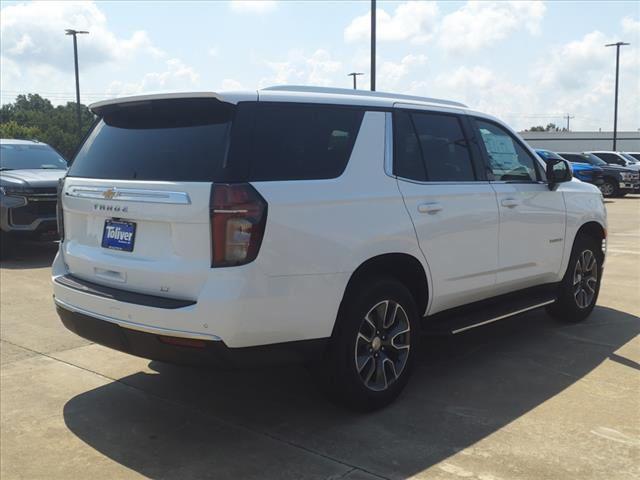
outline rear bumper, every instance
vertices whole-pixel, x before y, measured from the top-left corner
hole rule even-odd
[[[262,366],[282,365],[309,362],[323,354],[327,339],[320,339],[292,342],[255,347],[229,348],[221,340],[200,340],[191,343],[197,346],[185,346],[168,343],[183,340],[178,337],[165,336],[132,329],[64,307],[56,303],[57,312],[66,328],[78,335],[98,344],[133,355],[148,359],[175,364],[208,366],[220,369],[248,368]]]
[[[175,300],[148,295],[153,292],[138,293],[125,282],[108,282],[103,279],[97,286],[85,278],[71,277],[61,249],[52,266],[52,282],[56,303],[61,307],[130,329],[154,334],[211,341],[223,341],[226,346],[233,349],[326,338],[331,335],[348,274],[289,276],[272,277],[263,274],[255,263],[227,269],[212,269],[196,296]]]

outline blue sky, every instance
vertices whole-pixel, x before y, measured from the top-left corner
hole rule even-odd
[[[59,103],[74,99],[73,61],[71,39],[63,34],[64,28],[89,29],[91,34],[79,38],[82,100],[86,103],[108,97],[151,91],[253,89],[272,84],[310,84],[351,87],[348,72],[355,70],[367,73],[359,79],[359,87],[369,88],[369,2],[225,2],[1,2],[1,100],[8,103],[19,93],[36,92]],[[640,2],[378,2],[378,89],[460,100],[471,106],[498,115],[519,128],[551,122],[562,123],[562,114],[572,114],[572,129],[610,129],[612,121],[615,53],[603,44],[622,40],[633,43],[621,52],[620,129],[638,130],[640,123]]]

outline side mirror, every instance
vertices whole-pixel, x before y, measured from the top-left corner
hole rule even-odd
[[[551,159],[547,162],[546,169],[546,175],[549,189],[552,190],[560,183],[571,181],[573,175],[571,166],[567,160]]]

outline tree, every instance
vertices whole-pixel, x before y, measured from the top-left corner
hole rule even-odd
[[[72,157],[82,138],[78,135],[76,111],[76,104],[72,102],[54,107],[50,101],[37,94],[29,94],[25,95],[18,95],[13,103],[5,104],[0,107],[0,138],[36,139],[50,145],[57,150],[68,159]],[[85,105],[81,105],[82,137],[87,132],[94,120],[94,116]]]
[[[546,127],[540,126],[541,125],[537,126],[529,127],[531,128],[525,130],[525,132],[548,132],[569,131],[565,128],[561,128],[557,126],[553,123],[549,123]]]

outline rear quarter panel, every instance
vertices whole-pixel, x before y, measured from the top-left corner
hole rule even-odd
[[[303,295],[307,306],[303,314],[314,319],[307,318],[308,324],[323,325],[315,332],[330,335],[345,288],[352,273],[365,261],[378,255],[389,253],[405,253],[413,256],[421,262],[429,279],[429,270],[419,249],[414,229],[399,191],[396,179],[384,174],[385,144],[385,112],[366,112],[349,162],[343,174],[336,179],[274,182],[253,182],[255,187],[268,203],[268,216],[265,234],[260,252],[255,262],[257,267],[274,280],[286,278],[297,295]],[[299,311],[285,314],[301,315]],[[309,288],[300,289],[303,284]]]

